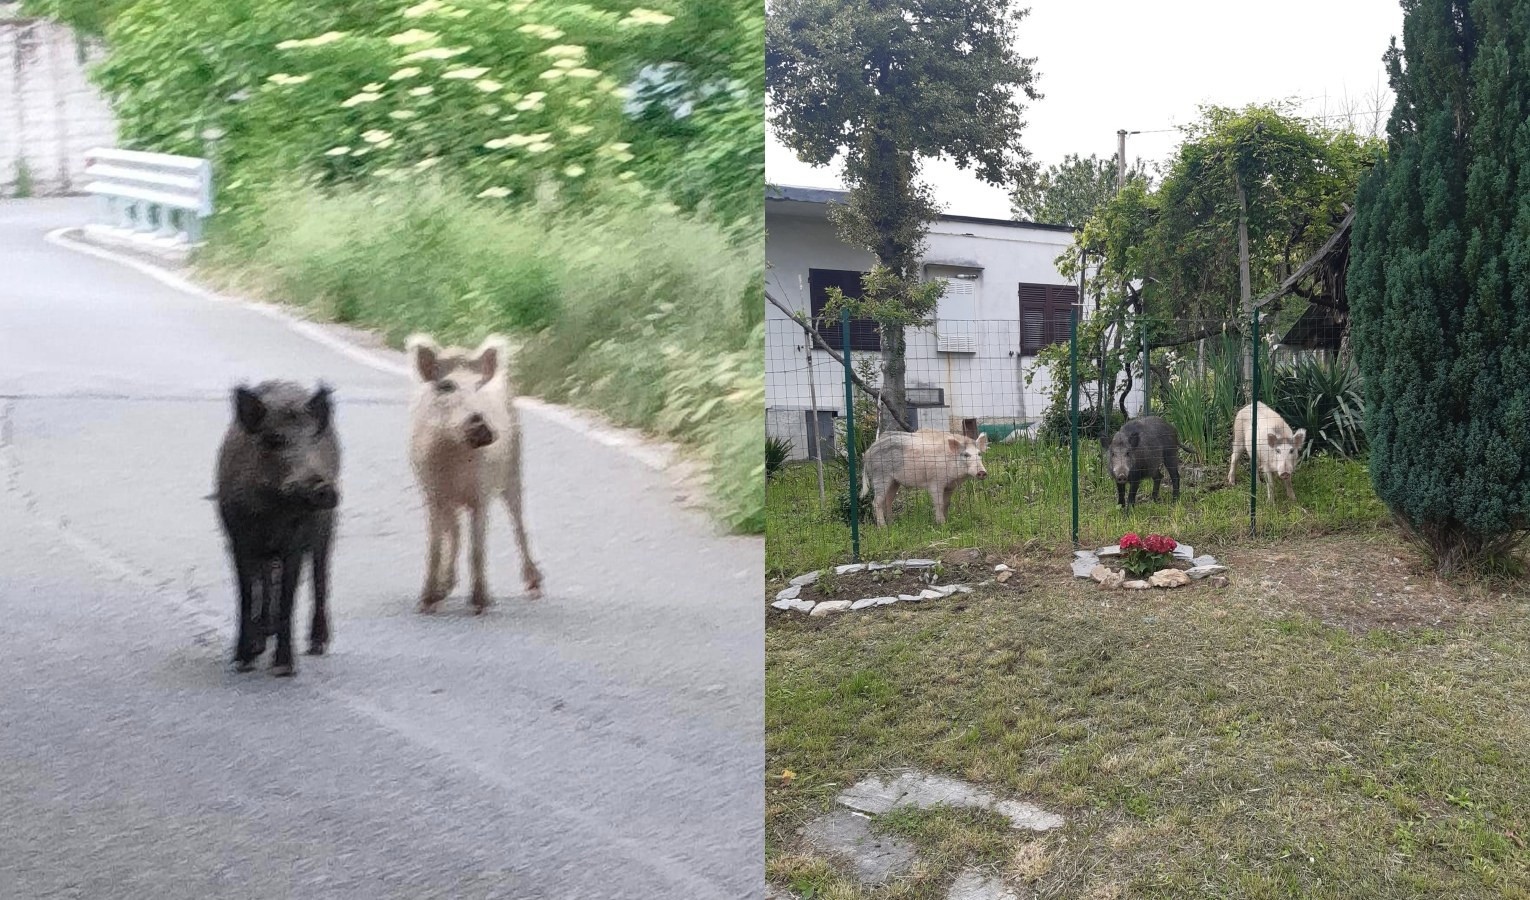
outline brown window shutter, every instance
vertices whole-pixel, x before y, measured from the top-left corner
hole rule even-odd
[[[862,272],[844,270],[809,269],[810,311],[813,323],[828,346],[836,350],[843,351],[840,322],[837,318],[829,321],[823,319],[823,312],[828,301],[827,288],[838,287],[846,297],[859,298],[863,296]],[[850,323],[851,350],[881,350],[879,327],[873,319],[852,319]]]
[[[1021,355],[1033,355],[1049,343],[1049,297],[1045,285],[1019,284],[1019,301],[1021,321]]]

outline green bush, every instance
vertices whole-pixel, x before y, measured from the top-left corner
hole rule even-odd
[[[790,441],[782,438],[767,436],[765,444],[765,472],[767,481],[775,475],[784,465],[790,454]]]
[[[1325,453],[1347,456],[1359,455],[1366,447],[1363,426],[1364,406],[1358,372],[1345,360],[1326,361],[1313,357],[1305,357],[1277,367],[1275,374],[1275,403],[1271,405],[1294,430],[1306,429],[1306,439],[1302,449],[1303,458]]]
[[[1530,237],[1525,199],[1530,182],[1530,132],[1524,125],[1530,82],[1525,53],[1530,43],[1530,6],[1523,0],[1479,0],[1453,5],[1447,15],[1434,5],[1407,5],[1402,46],[1387,53],[1392,87],[1399,98],[1388,125],[1388,152],[1363,182],[1357,201],[1348,278],[1355,355],[1365,382],[1371,474],[1378,494],[1401,522],[1427,545],[1443,573],[1477,565],[1518,545],[1530,526],[1530,296],[1525,289]]]

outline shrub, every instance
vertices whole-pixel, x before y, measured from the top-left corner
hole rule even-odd
[[[1313,357],[1305,357],[1278,367],[1274,378],[1276,389],[1274,408],[1294,430],[1306,429],[1306,438],[1302,450],[1303,459],[1325,452],[1347,457],[1362,454],[1366,446],[1363,425],[1364,406],[1359,375],[1351,364],[1341,359],[1326,361]]]
[[[791,445],[789,440],[767,436],[765,444],[765,471],[767,480],[773,477],[784,465],[790,454]]]
[[[1530,131],[1524,127],[1524,111],[1530,100],[1530,66],[1524,65],[1530,25],[1524,0],[1478,0],[1454,5],[1410,4],[1405,7],[1404,40],[1386,55],[1397,103],[1388,124],[1388,152],[1363,182],[1357,199],[1348,282],[1355,356],[1364,380],[1371,474],[1378,494],[1402,525],[1426,544],[1443,574],[1469,567],[1519,544],[1530,525],[1530,295],[1526,288],[1526,260],[1530,258]]]

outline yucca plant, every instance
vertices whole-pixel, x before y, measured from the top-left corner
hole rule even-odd
[[[1272,380],[1276,389],[1274,407],[1294,430],[1305,429],[1307,436],[1302,448],[1303,459],[1316,454],[1330,453],[1345,457],[1358,455],[1365,450],[1364,409],[1359,373],[1345,360],[1326,361],[1315,357],[1305,357],[1279,367]]]
[[[777,437],[767,436],[765,444],[765,462],[766,478],[770,479],[781,469],[790,453],[791,445],[789,440]]]

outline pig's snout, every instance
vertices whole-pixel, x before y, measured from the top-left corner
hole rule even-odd
[[[291,485],[288,492],[290,496],[316,509],[333,509],[338,505],[339,495],[337,488],[330,480],[321,475],[314,474],[302,479]]]
[[[468,417],[465,423],[465,434],[467,443],[475,449],[484,447],[493,443],[497,436],[482,415],[475,413]]]
[[[979,467],[974,474],[974,477],[978,479],[985,479],[988,475],[986,468]]]

